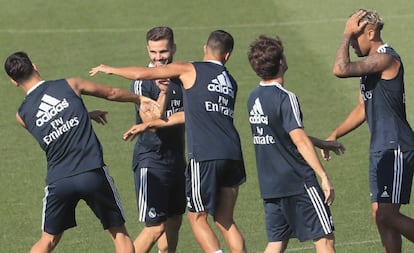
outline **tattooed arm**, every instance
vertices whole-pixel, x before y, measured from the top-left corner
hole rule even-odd
[[[366,21],[360,22],[362,18],[366,15],[366,11],[360,10],[351,16],[347,21],[341,41],[337,51],[333,71],[334,75],[341,78],[350,77],[358,77],[369,74],[382,72],[389,69],[394,63],[399,63],[394,65],[398,68],[400,63],[390,55],[381,53],[377,53],[376,49],[384,43],[380,40],[379,31],[375,29],[375,27],[367,23]],[[366,57],[360,61],[351,62],[349,51],[350,45],[354,48],[356,55],[360,57]],[[396,68],[393,68],[394,75]]]

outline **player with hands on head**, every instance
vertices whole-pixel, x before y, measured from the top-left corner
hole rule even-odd
[[[404,77],[404,68],[400,55],[389,45],[382,40],[381,33],[384,23],[381,17],[376,11],[361,9],[353,13],[346,22],[341,41],[337,50],[333,71],[338,78],[359,77],[360,81],[360,88],[358,96],[358,103],[343,122],[329,135],[328,140],[336,140],[356,129],[366,121],[370,130],[369,165],[369,181],[372,215],[378,229],[384,249],[386,253],[402,252],[402,235],[414,243],[414,220],[400,212],[401,205],[409,203],[414,170],[414,134],[406,116]],[[350,47],[352,47],[356,55],[363,58],[355,61],[350,60]],[[330,158],[329,151],[325,150],[323,154],[326,160]]]
[[[92,127],[90,115],[85,108],[81,95],[89,95],[114,101],[158,105],[155,101],[132,93],[128,91],[110,87],[79,78],[73,78],[54,80],[43,80],[36,67],[25,52],[15,52],[6,59],[4,67],[13,84],[21,88],[27,94],[16,114],[16,120],[32,134],[46,154],[47,162],[47,171],[45,193],[43,201],[42,226],[42,236],[31,248],[31,253],[50,252],[56,247],[62,237],[65,230],[76,226],[75,211],[77,204],[81,199],[85,201],[101,222],[104,229],[108,231],[114,243],[116,252],[128,253],[134,253],[133,244],[124,225],[125,221],[122,206],[112,178],[103,159],[102,147]],[[92,118],[105,122],[105,112],[99,111],[92,114]]]
[[[224,65],[229,60],[234,44],[233,38],[228,32],[221,30],[211,32],[204,47],[204,54],[203,61],[193,62],[174,62],[161,67],[152,68],[135,66],[118,68],[105,65],[100,65],[91,69],[89,73],[93,76],[99,72],[118,75],[131,80],[174,78],[179,78],[183,85],[185,125],[187,140],[187,149],[189,161],[186,172],[186,190],[189,221],[196,240],[205,253],[222,253],[218,238],[208,222],[208,215],[212,216],[215,224],[224,238],[229,250],[234,253],[246,252],[245,241],[234,220],[234,210],[238,195],[239,186],[245,182],[246,176],[239,135],[233,123],[234,109],[238,86],[236,82]]]
[[[341,143],[334,141],[325,141],[307,135],[304,128],[300,106],[296,95],[285,88],[285,73],[288,67],[282,43],[279,37],[272,37],[261,35],[251,43],[248,53],[248,57],[251,67],[262,80],[249,96],[247,106],[255,150],[260,190],[265,212],[265,219],[268,243],[264,253],[280,253],[285,251],[290,238],[297,238],[301,241],[313,240],[317,253],[335,253],[334,240],[334,230],[331,213],[329,207],[335,199],[334,189],[328,176],[315,151],[314,146],[331,150],[338,154],[342,154],[345,150]],[[315,173],[321,178],[321,186],[320,186]]]

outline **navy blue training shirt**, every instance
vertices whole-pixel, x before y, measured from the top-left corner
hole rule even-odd
[[[239,135],[233,123],[234,109],[237,91],[237,83],[223,65],[217,62],[206,62],[193,62],[196,72],[196,79],[194,85],[188,89],[184,89],[184,102],[187,140],[189,159],[193,158],[197,161],[204,161],[220,159],[242,160],[242,156],[241,145]]]
[[[256,156],[256,164],[258,173],[261,196],[264,199],[285,197],[303,193],[305,184],[311,186],[317,184],[315,173],[298,151],[296,146],[292,141],[289,134],[292,130],[299,128],[303,128],[302,115],[299,103],[295,94],[283,88],[280,84],[276,83],[266,84],[261,83],[250,94],[247,105]]]
[[[382,151],[390,149],[401,149],[401,151],[414,150],[414,134],[406,118],[405,94],[404,79],[404,68],[399,55],[390,47],[386,43],[376,51],[382,54],[388,54],[395,58],[401,62],[400,68],[397,76],[389,80],[382,79],[379,73],[361,77],[361,81],[360,85],[361,93],[365,103],[365,109],[366,119],[371,133],[370,150],[372,152]]]
[[[49,184],[60,179],[98,168],[104,166],[102,150],[100,143],[92,128],[91,120],[82,100],[73,90],[64,78],[60,80],[46,81],[38,86],[27,95],[19,108],[18,113],[25,124],[27,129],[35,138],[46,154],[47,162],[47,170],[46,183]]]
[[[146,131],[140,134],[137,141],[134,149],[133,164],[133,168],[142,168],[146,167],[149,168],[153,167],[169,169],[182,168],[184,169],[186,165],[185,156],[185,128],[183,123],[179,125],[158,129],[155,131]],[[166,101],[165,117],[171,116],[173,114],[184,110],[182,85],[179,79],[172,79],[168,86]],[[131,83],[131,91],[137,94],[152,98],[152,99],[157,100],[160,92],[160,90],[153,80],[138,80]],[[136,109],[136,124],[142,123],[142,120],[139,115],[139,107],[137,104]]]

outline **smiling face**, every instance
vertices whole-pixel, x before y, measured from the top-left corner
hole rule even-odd
[[[148,40],[147,46],[148,54],[152,63],[157,66],[158,65],[164,65],[168,63],[171,63],[173,59],[173,56],[176,50],[176,48],[175,44],[170,45],[169,41],[166,39],[163,39],[155,41],[151,40]]]

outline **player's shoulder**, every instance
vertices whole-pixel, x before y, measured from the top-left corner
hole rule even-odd
[[[181,73],[184,69],[185,70],[193,69],[193,64],[192,62],[184,61],[175,61],[167,65],[168,68],[179,69]]]
[[[392,47],[388,44],[386,43],[377,48],[376,52],[380,55],[382,55],[386,57],[389,57],[396,58],[400,59],[400,56],[393,47]]]
[[[157,87],[154,81],[152,80],[135,80],[131,82],[132,89],[137,92],[134,92],[138,94],[142,92],[138,92],[138,91],[142,91],[142,90],[146,91],[155,89]]]

